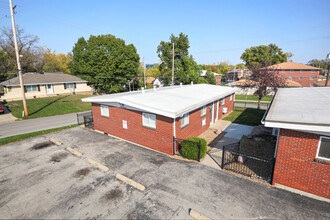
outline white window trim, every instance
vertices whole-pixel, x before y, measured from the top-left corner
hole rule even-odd
[[[104,105],[100,105],[101,111],[101,116],[108,117],[110,116],[109,107],[110,106]],[[107,114],[106,116],[102,110],[102,108],[106,108],[105,107],[107,108]]]
[[[74,83],[65,83],[66,85],[66,89],[74,89]],[[70,86],[67,85],[72,85],[72,87]]]
[[[155,114],[146,113],[142,113],[142,123],[144,127],[146,127],[156,129],[157,125],[156,127],[157,122],[157,118]],[[146,117],[149,116],[154,116],[155,120],[154,126],[149,124],[145,124],[144,121],[145,117]]]
[[[321,144],[321,140],[322,138],[329,139],[330,139],[330,137],[322,136],[320,136],[317,150],[316,154],[316,158],[318,159],[327,160],[325,161],[330,161],[330,159],[328,158],[320,157],[318,156]]]
[[[207,113],[206,109],[207,111],[206,105],[202,107],[201,110],[201,117],[205,116]]]
[[[230,103],[232,100],[232,95],[230,95]]]
[[[222,105],[225,105],[225,99],[224,97],[221,101]]]
[[[183,115],[180,120],[182,121],[180,121],[181,125],[181,129],[182,128],[189,125],[189,117],[189,113],[187,113],[183,114]],[[188,118],[186,123],[185,121],[185,124],[182,124],[182,122],[185,117],[187,117]]]
[[[38,90],[38,85],[27,85],[26,87],[26,91],[29,92],[37,92]],[[30,89],[32,90],[28,91],[28,87],[32,88]],[[35,89],[37,90],[33,90],[33,87],[37,88]]]

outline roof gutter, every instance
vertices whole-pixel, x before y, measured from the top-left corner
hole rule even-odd
[[[276,96],[278,90],[276,90],[274,95],[272,99],[268,108],[263,116],[262,121],[261,119],[261,124],[263,124],[264,126],[265,122],[265,118],[267,117],[269,111]]]

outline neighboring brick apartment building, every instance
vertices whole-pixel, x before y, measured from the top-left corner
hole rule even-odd
[[[216,73],[212,72],[212,75],[213,73],[215,80],[216,78],[216,85],[221,85],[221,74]],[[207,70],[202,70],[202,73],[201,71],[200,76],[205,77],[207,72]]]
[[[190,137],[199,135],[209,128],[210,124],[232,112],[234,107],[234,94],[237,89],[212,85],[199,84],[197,85],[192,85],[168,87],[157,89],[146,90],[93,97],[82,99],[85,102],[91,102],[95,129],[103,132],[158,151],[171,155],[175,153],[173,145],[173,137],[184,139]]]
[[[285,78],[286,79],[291,80],[299,83],[304,87],[311,87],[318,81],[320,72],[321,69],[316,67],[306,65],[298,63],[290,62],[284,62],[284,63],[273,65],[267,68],[274,69],[284,76]]]
[[[266,127],[278,128],[278,136],[275,156],[276,160],[273,180],[273,184],[278,184],[293,188],[320,196],[330,199],[330,103],[330,87],[316,87],[312,88],[285,88],[279,89],[274,98],[272,103],[267,112],[263,122]]]
[[[226,73],[226,80],[232,82],[239,80],[243,78],[246,78],[250,76],[251,75],[251,71],[248,69],[236,69],[232,70]]]

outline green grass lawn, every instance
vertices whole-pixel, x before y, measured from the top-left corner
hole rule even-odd
[[[81,99],[86,97],[90,97],[92,95],[68,95],[66,96],[61,96],[42,98],[31,99],[27,99],[27,105],[29,116],[27,117],[22,117],[23,106],[22,101],[13,101],[6,104],[13,115],[18,118],[25,119],[29,119],[50,116],[79,112],[91,110],[91,103],[86,103],[81,101]]]
[[[266,110],[249,108],[239,107],[235,107],[234,111],[222,120],[227,120],[232,122],[235,123],[254,126],[262,124],[261,123],[262,118]]]
[[[12,137],[1,138],[0,141],[0,146],[14,142],[23,140],[37,136],[46,134],[54,132],[59,131],[70,128],[78,126],[77,124],[75,125],[65,126],[63,127],[51,129],[40,131],[33,132],[19,135],[11,136]]]
[[[252,95],[237,95],[236,93],[235,98],[235,100],[247,100],[258,101],[258,96]],[[267,96],[263,97],[261,101],[271,101],[273,97],[274,96]]]

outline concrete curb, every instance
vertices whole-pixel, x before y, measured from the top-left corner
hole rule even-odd
[[[117,179],[121,180],[126,183],[136,188],[141,191],[144,191],[145,189],[146,188],[142,185],[122,175],[118,173],[117,172],[116,177]]]
[[[93,160],[89,158],[88,157],[88,162],[96,166],[100,169],[106,172],[109,171],[109,168]]]
[[[79,157],[81,157],[83,154],[76,150],[70,147],[67,147],[66,150]]]
[[[211,220],[211,219],[207,217],[202,215],[196,211],[195,211],[191,209],[189,211],[190,216],[195,219],[198,220]]]
[[[52,138],[51,140],[50,138],[50,141],[59,146],[63,144],[61,142],[56,140]]]

